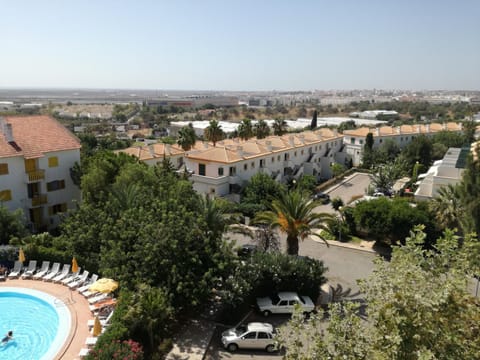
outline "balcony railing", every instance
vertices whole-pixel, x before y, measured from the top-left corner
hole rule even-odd
[[[27,172],[27,182],[35,182],[40,181],[45,179],[45,170],[37,170],[33,171]]]
[[[35,196],[31,198],[32,203],[32,207],[39,206],[43,205],[47,203],[47,196],[46,194],[42,194],[40,195],[35,195]]]

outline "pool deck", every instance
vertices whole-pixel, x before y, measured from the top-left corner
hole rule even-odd
[[[61,300],[67,305],[71,315],[71,327],[69,335],[64,345],[55,359],[58,360],[62,359],[68,360],[81,359],[78,355],[81,349],[86,347],[85,342],[87,337],[91,336],[87,325],[87,321],[94,318],[90,311],[88,301],[80,294],[74,290],[70,290],[67,286],[39,280],[21,279],[9,279],[0,283],[0,288],[5,287],[16,287],[36,290],[44,292],[53,296]]]

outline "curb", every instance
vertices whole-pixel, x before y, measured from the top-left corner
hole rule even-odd
[[[327,240],[328,245],[331,246],[340,247],[349,249],[354,250],[371,253],[380,255],[380,253],[372,249],[355,245],[345,243],[341,243],[337,241]],[[309,238],[312,240],[319,243],[324,244],[326,243],[322,240],[318,240],[313,238]]]

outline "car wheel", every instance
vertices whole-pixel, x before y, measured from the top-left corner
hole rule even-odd
[[[266,351],[269,353],[273,353],[275,350],[275,346],[272,344],[271,344],[266,347]]]
[[[234,352],[238,350],[238,345],[234,343],[230,343],[232,344],[229,344],[227,348],[230,352]]]
[[[270,316],[271,314],[272,313],[268,310],[264,310],[266,311],[263,311],[263,315],[266,317]]]

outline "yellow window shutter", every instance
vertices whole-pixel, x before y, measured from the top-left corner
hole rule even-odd
[[[58,157],[54,156],[55,157],[49,157],[48,160],[48,166],[51,167],[57,167],[58,165]]]

